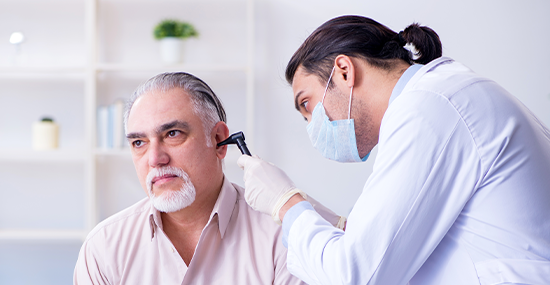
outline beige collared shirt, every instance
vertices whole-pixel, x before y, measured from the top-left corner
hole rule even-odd
[[[163,231],[160,213],[152,206],[147,198],[101,222],[90,232],[81,249],[74,273],[74,284],[160,284],[164,285],[175,284],[305,284],[289,273],[286,267],[286,249],[281,242],[282,228],[275,224],[270,216],[255,211],[246,204],[243,195],[244,189],[225,180],[208,222],[203,230],[189,266],[187,266]]]

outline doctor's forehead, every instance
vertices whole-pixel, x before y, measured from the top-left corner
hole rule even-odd
[[[323,81],[318,75],[311,73],[307,72],[303,67],[299,67],[296,72],[293,79],[292,83],[292,87],[294,92],[295,97],[299,91],[310,88],[318,88],[324,85]]]

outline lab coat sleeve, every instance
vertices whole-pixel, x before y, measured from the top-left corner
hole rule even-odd
[[[425,91],[403,93],[390,105],[383,118],[379,139],[378,152],[373,171],[349,216],[345,233],[333,227],[314,211],[308,210],[302,212],[288,229],[288,267],[290,272],[310,284],[406,284],[427,259],[450,228],[473,193],[482,173],[478,152],[469,130],[452,104],[444,97]]]
[[[303,211],[310,210],[316,211],[321,217],[327,219],[321,215],[310,203],[306,201],[303,201],[296,204],[289,209],[285,214],[282,226],[283,231],[282,242],[285,247],[288,248],[288,234],[292,225],[297,218],[301,215]]]

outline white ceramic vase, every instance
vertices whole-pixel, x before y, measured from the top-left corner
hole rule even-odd
[[[168,37],[160,39],[160,51],[162,60],[164,63],[171,64],[181,63],[183,56],[183,40],[179,38],[173,37]]]

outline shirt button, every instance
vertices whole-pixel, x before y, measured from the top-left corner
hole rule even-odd
[[[173,248],[171,248],[173,254],[174,252],[175,254],[175,249]]]

